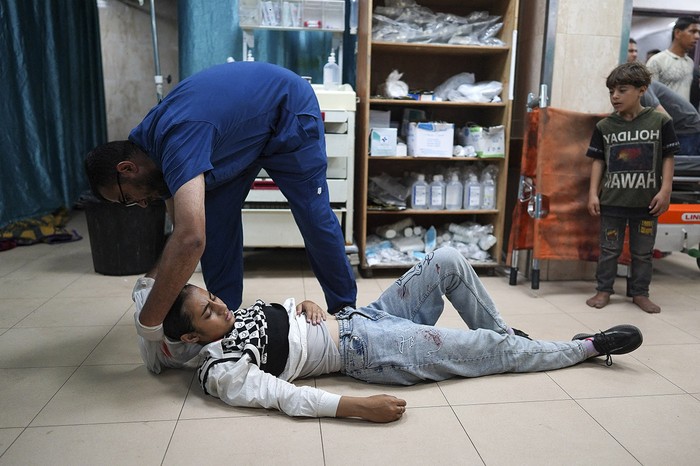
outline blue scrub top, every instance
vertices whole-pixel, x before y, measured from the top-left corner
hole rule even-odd
[[[158,105],[151,109],[142,122],[130,132],[129,140],[141,147],[161,170],[172,195],[186,182],[204,172],[207,191],[213,189],[236,177],[259,156],[292,152],[309,138],[319,139],[322,125],[318,102],[309,83],[294,73],[281,67],[261,62],[235,62],[215,66],[183,80]]]

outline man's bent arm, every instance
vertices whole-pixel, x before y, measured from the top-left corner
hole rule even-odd
[[[171,213],[174,227],[171,235],[166,245],[159,261],[154,285],[140,314],[140,322],[146,326],[155,326],[162,323],[176,297],[190,278],[205,248],[205,210],[204,206],[205,190],[204,175],[200,175],[184,184],[175,194]]]

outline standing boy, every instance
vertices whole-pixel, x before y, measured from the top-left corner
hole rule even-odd
[[[640,99],[651,83],[651,73],[644,65],[634,62],[620,65],[611,72],[606,81],[614,111],[596,125],[587,154],[593,160],[589,192],[588,210],[592,216],[601,216],[600,253],[597,269],[597,293],[585,302],[591,307],[602,308],[608,304],[617,270],[617,261],[622,251],[625,235],[625,227],[629,223],[630,249],[632,260],[628,291],[635,304],[648,313],[659,313],[661,308],[649,299],[649,286],[652,275],[652,255],[656,233],[658,216],[668,210],[672,186],[673,170],[673,155],[680,148],[669,116],[641,106]]]

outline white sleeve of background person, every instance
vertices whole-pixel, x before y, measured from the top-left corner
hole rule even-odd
[[[162,367],[181,368],[196,368],[199,362],[198,354],[201,349],[200,345],[169,340],[163,333],[162,324],[155,326],[144,326],[139,319],[140,313],[153,286],[154,281],[152,278],[142,277],[137,280],[132,293],[132,298],[135,304],[134,320],[138,336],[139,349],[142,358],[149,371],[157,374],[161,372]]]
[[[340,395],[333,394],[310,386],[297,386],[263,371],[252,361],[249,355],[244,355],[241,359],[235,362],[222,362],[211,366],[206,375],[205,387],[208,393],[218,398],[232,406],[264,408],[268,409],[273,408],[292,416],[319,417],[335,417],[340,399]]]

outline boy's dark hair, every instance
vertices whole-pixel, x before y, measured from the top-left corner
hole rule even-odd
[[[116,183],[117,170],[116,167],[118,163],[125,160],[130,160],[140,150],[137,145],[127,140],[109,142],[96,147],[86,155],[84,163],[85,169],[92,193],[99,199],[105,201],[104,197],[100,194],[99,189],[108,185]]]
[[[631,38],[630,37],[628,43],[638,44],[637,43],[637,41],[635,39]]]
[[[675,33],[677,30],[684,31],[689,27],[694,24],[700,24],[700,18],[691,16],[682,16],[677,19],[672,30],[672,35],[671,40],[673,41],[675,38]]]
[[[631,62],[622,64],[613,69],[607,78],[606,85],[608,89],[612,89],[616,86],[625,85],[631,85],[635,87],[649,86],[651,82],[651,73],[645,65],[638,62]]]
[[[163,330],[165,335],[172,340],[180,341],[181,336],[195,331],[193,326],[191,317],[185,311],[184,306],[184,302],[194,287],[195,286],[187,283],[183,288],[168,312],[163,322]]]

